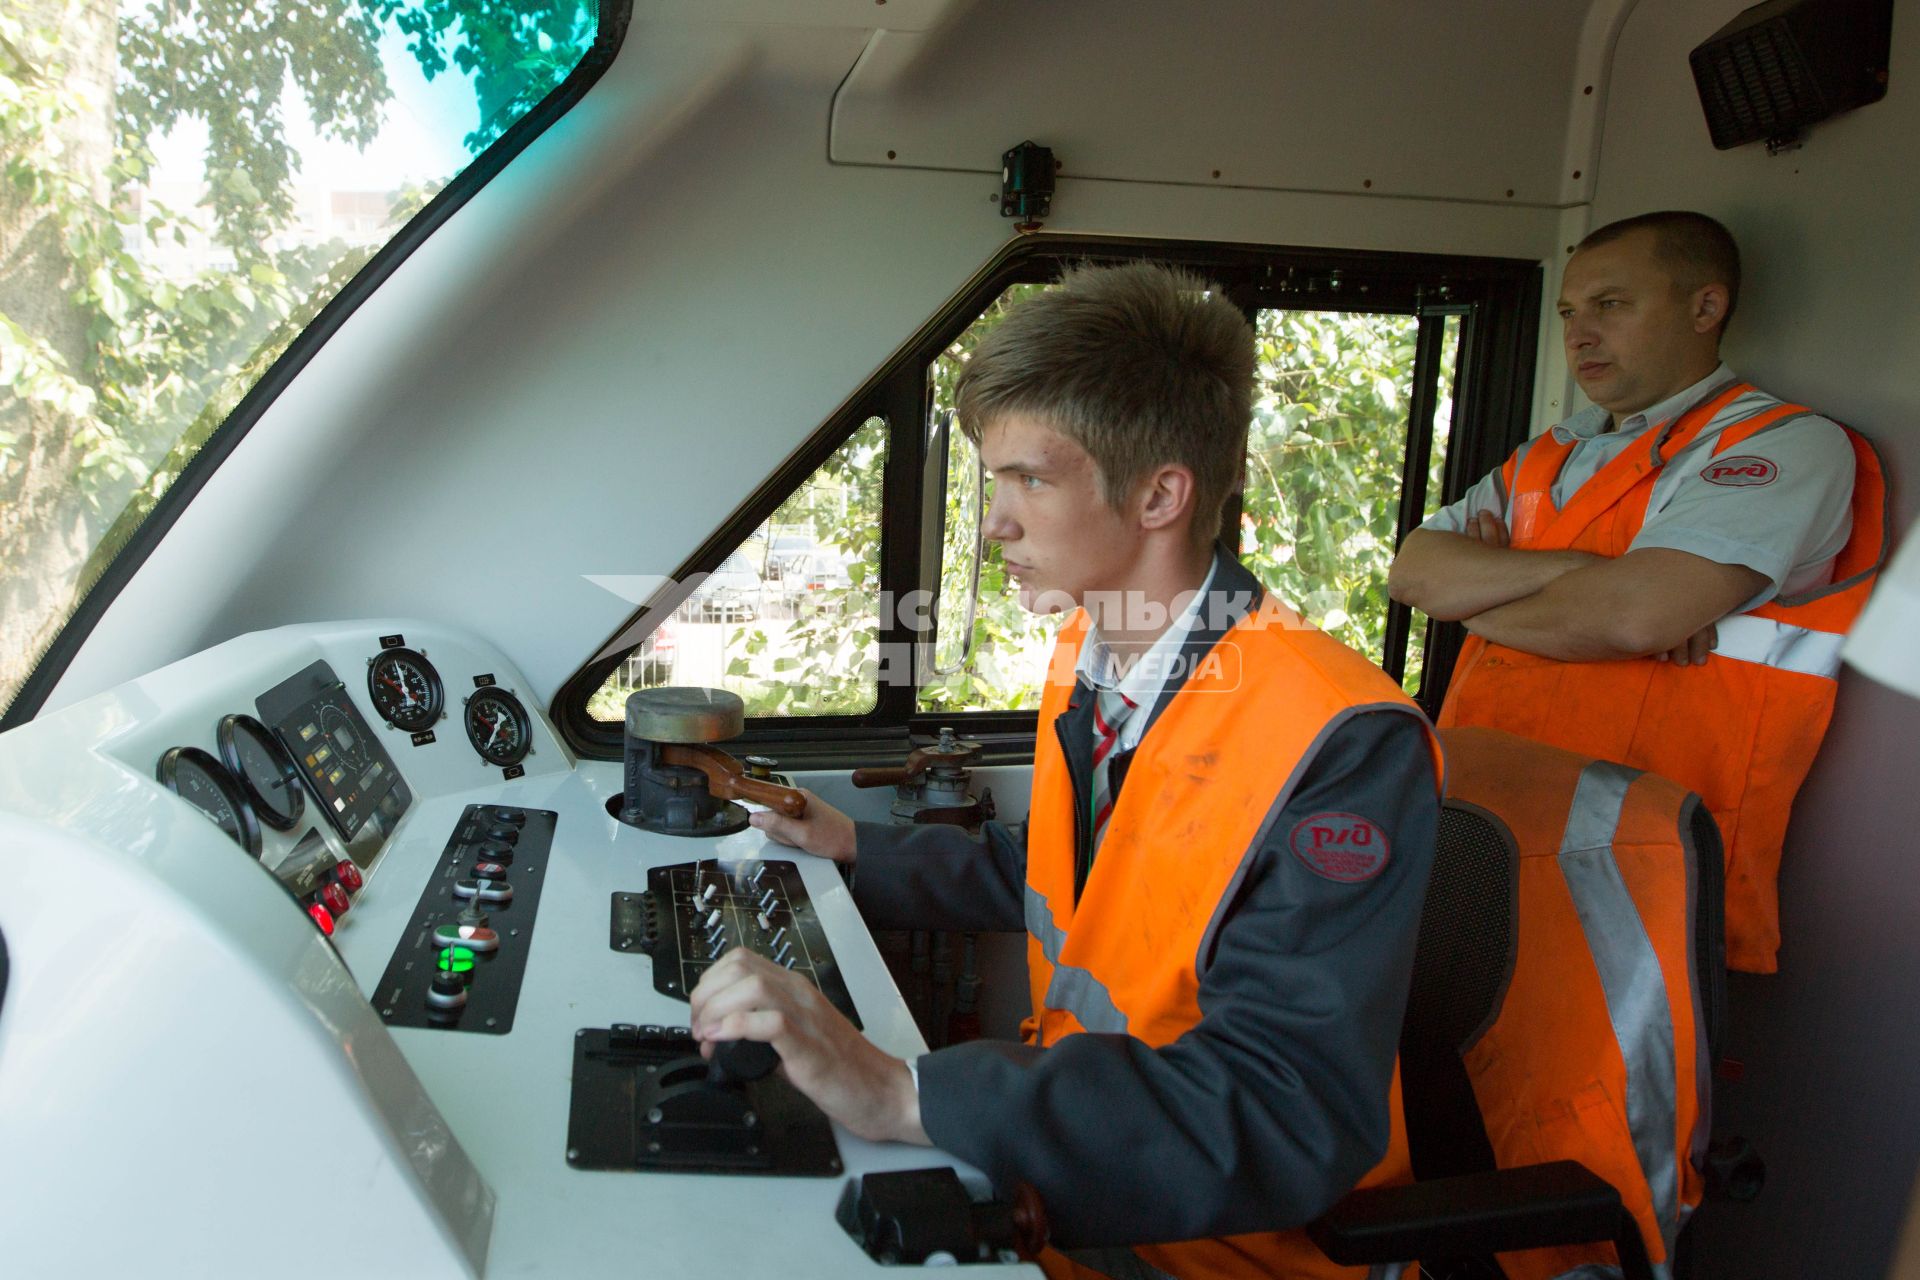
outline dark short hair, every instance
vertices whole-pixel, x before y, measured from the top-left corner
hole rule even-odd
[[[1724,285],[1729,295],[1720,330],[1723,335],[1734,312],[1739,295],[1741,271],[1738,246],[1729,230],[1716,219],[1695,211],[1671,210],[1647,213],[1609,223],[1589,233],[1578,245],[1576,251],[1609,243],[1642,228],[1654,232],[1657,257],[1683,292],[1689,293],[1705,285],[1716,283]]]
[[[985,430],[1009,413],[1034,413],[1086,450],[1096,463],[1106,501],[1117,508],[1137,483],[1155,468],[1172,462],[1194,473],[1193,541],[1203,547],[1217,537],[1225,499],[1241,478],[1251,411],[1255,361],[1253,333],[1239,307],[1194,274],[1143,261],[1120,266],[1079,266],[1067,271],[1059,285],[1017,304],[974,350],[956,386],[960,429],[977,444]]]

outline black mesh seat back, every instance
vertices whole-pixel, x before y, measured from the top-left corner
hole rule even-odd
[[[1709,1062],[1718,1062],[1726,1010],[1727,988],[1725,955],[1724,854],[1721,833],[1707,806],[1696,796],[1689,796],[1682,814],[1682,837],[1690,843],[1695,869],[1694,898],[1695,982],[1699,986]]]
[[[1461,1056],[1495,1020],[1512,974],[1517,944],[1517,844],[1505,823],[1487,810],[1463,801],[1447,800],[1441,814],[1436,855],[1421,919],[1408,1006],[1401,1039],[1402,1085],[1412,1166],[1419,1179],[1490,1170],[1496,1166]]]

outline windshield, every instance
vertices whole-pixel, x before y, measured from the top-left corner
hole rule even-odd
[[[582,63],[598,32],[596,0],[177,0],[139,3],[5,6],[0,17],[0,375],[0,710],[5,710],[82,598],[190,461],[310,321],[398,230]]]

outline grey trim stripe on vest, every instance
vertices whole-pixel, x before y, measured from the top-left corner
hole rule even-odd
[[[1625,1064],[1627,1122],[1669,1258],[1677,1235],[1679,1195],[1676,1144],[1676,1069],[1673,1021],[1659,959],[1613,855],[1612,846],[1628,790],[1641,771],[1599,760],[1581,771],[1557,860],[1573,901],[1604,992],[1610,1019]]]
[[[1872,564],[1845,579],[1821,586],[1811,588],[1791,596],[1784,595],[1776,596],[1774,602],[1783,607],[1796,607],[1849,589],[1880,571],[1886,563],[1891,542],[1886,532],[1894,527],[1891,503],[1891,486],[1884,483],[1885,469],[1884,460],[1872,440],[1855,432],[1851,438],[1859,439],[1880,465],[1880,470],[1883,477],[1880,514],[1881,542],[1875,559]]]
[[[1046,1006],[1070,1013],[1090,1032],[1124,1034],[1128,1031],[1127,1018],[1117,1007],[1105,986],[1086,969],[1061,964],[1060,957],[1067,935],[1056,923],[1047,900],[1028,884],[1024,892],[1024,917],[1028,932],[1039,944],[1053,971],[1045,997]]]

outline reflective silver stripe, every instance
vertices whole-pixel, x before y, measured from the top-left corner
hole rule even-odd
[[[1843,634],[1808,629],[1750,614],[1737,614],[1716,623],[1716,641],[1714,652],[1718,656],[1832,679],[1836,676],[1840,663],[1840,650],[1845,638]]]
[[[1584,768],[1573,799],[1558,860],[1599,976],[1614,1032],[1625,1064],[1627,1121],[1669,1258],[1678,1228],[1678,1160],[1676,1152],[1675,1051],[1672,1014],[1659,960],[1613,856],[1612,846],[1627,792],[1640,771],[1602,760]]]
[[[1060,963],[1060,957],[1067,935],[1057,925],[1046,899],[1029,884],[1025,887],[1024,914],[1027,930],[1039,943],[1045,957],[1054,969],[1045,998],[1046,1006],[1069,1012],[1090,1032],[1124,1034],[1128,1031],[1127,1017],[1118,1009],[1104,985],[1088,971]]]
[[[1176,1280],[1178,1279],[1146,1262],[1130,1249],[1115,1246],[1062,1251],[1072,1262],[1115,1280]]]

